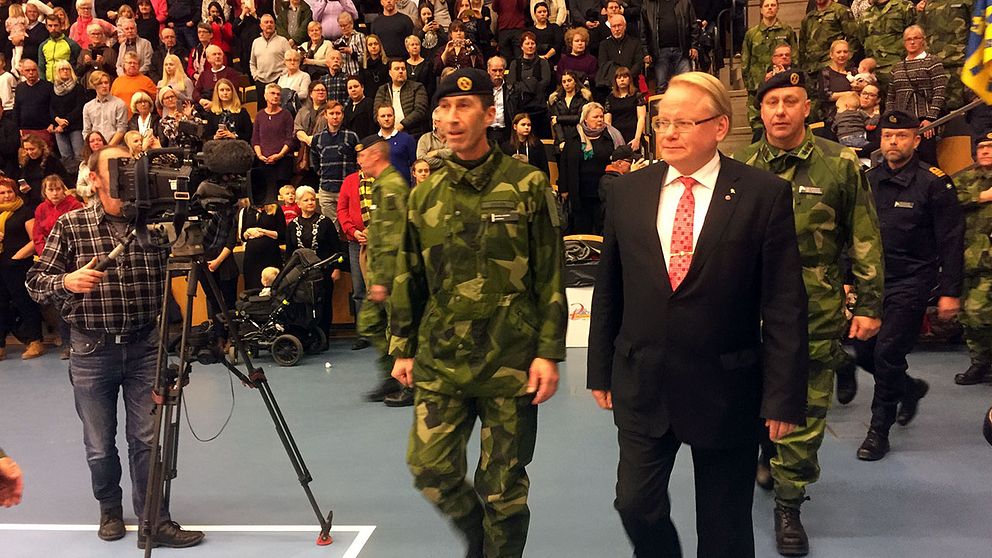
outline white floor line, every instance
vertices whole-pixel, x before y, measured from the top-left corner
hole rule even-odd
[[[320,533],[320,527],[312,525],[185,525],[183,528],[208,532],[305,532]],[[343,554],[343,558],[357,558],[377,526],[371,525],[336,525],[331,528],[331,533],[356,533],[356,537]],[[0,524],[0,531],[60,531],[64,532],[87,531],[94,531],[98,529],[98,525],[79,524]],[[138,525],[127,525],[126,530],[131,531],[138,531]]]

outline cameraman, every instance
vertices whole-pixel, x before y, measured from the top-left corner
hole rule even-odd
[[[151,393],[156,377],[157,339],[156,324],[162,302],[168,251],[146,249],[133,242],[104,272],[93,269],[99,259],[105,257],[132,228],[132,220],[124,216],[122,200],[111,197],[109,160],[129,157],[125,148],[111,145],[96,152],[88,159],[89,178],[100,203],[64,215],[58,219],[39,261],[28,271],[27,288],[36,301],[54,301],[71,330],[70,376],[77,412],[83,424],[84,442],[94,495],[99,502],[101,514],[98,536],[107,542],[125,536],[122,504],[121,467],[116,443],[118,392],[123,391],[134,512],[140,520],[144,511],[155,425]],[[203,541],[203,532],[184,530],[170,519],[167,508],[162,510],[154,545],[176,548],[191,547]],[[139,534],[138,547],[145,548],[146,540]]]

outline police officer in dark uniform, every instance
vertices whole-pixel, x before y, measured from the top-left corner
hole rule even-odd
[[[883,458],[889,450],[888,432],[894,421],[906,426],[915,416],[919,401],[927,393],[929,386],[925,381],[908,377],[906,356],[911,350],[917,337],[931,291],[937,286],[939,318],[948,320],[959,311],[963,277],[963,247],[964,221],[952,182],[940,169],[921,162],[916,153],[920,140],[918,119],[900,111],[891,111],[882,116],[880,124],[884,162],[866,173],[874,195],[881,226],[885,276],[882,325],[878,335],[872,340],[855,343],[858,365],[875,375],[875,386],[870,427],[865,440],[856,453],[859,460],[874,461]]]

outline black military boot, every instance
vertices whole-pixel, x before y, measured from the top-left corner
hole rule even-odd
[[[887,432],[882,431],[874,428],[870,428],[862,444],[857,451],[857,459],[865,461],[876,461],[882,459],[888,452],[890,448]]]
[[[396,379],[389,377],[382,381],[378,387],[366,393],[364,397],[367,402],[383,402],[386,397],[392,394],[400,392],[403,387]]]
[[[774,486],[774,482],[771,475],[770,464],[770,454],[763,449],[762,450],[758,459],[755,481],[758,486],[767,491],[772,489]]]
[[[988,364],[973,364],[965,372],[955,375],[954,382],[959,385],[972,385],[984,383],[992,383],[992,367]]]
[[[836,396],[839,403],[845,405],[851,402],[856,396],[858,387],[856,375],[857,365],[853,359],[848,359],[836,370]]]
[[[404,388],[400,391],[389,395],[384,398],[384,404],[389,407],[408,407],[414,405],[414,396],[412,388]]]
[[[775,531],[777,551],[783,556],[806,556],[809,552],[809,541],[800,517],[800,509],[777,504],[774,511],[775,521]]]
[[[909,378],[905,393],[899,407],[896,421],[899,425],[906,426],[914,419],[917,413],[919,402],[928,392],[929,388],[929,384],[924,380],[916,378]]]
[[[125,536],[125,529],[122,506],[116,506],[116,507],[101,511],[100,525],[98,531],[98,537],[105,541],[113,541],[118,540]]]

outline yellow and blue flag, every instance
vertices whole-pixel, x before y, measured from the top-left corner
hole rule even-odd
[[[992,104],[992,0],[976,0],[974,7],[966,54],[966,58],[961,77],[962,82],[971,89],[988,104]]]

